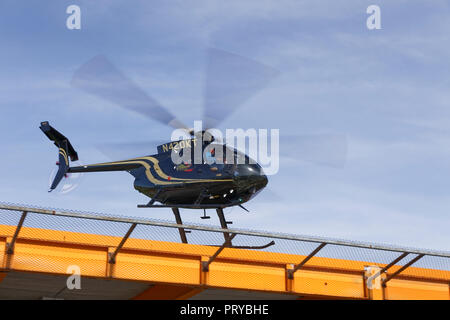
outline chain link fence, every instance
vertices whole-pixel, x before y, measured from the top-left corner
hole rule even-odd
[[[66,210],[45,208],[5,203],[0,203],[0,237],[8,238],[13,241],[29,239],[29,234],[23,239],[22,230],[32,230],[36,240],[52,237],[58,232],[58,240],[85,245],[89,237],[96,236],[96,244],[100,247],[97,256],[95,250],[83,257],[83,275],[95,276],[104,271],[104,265],[96,263],[104,254],[104,247],[115,248],[110,254],[110,259],[125,256],[131,245],[139,243],[140,250],[154,250],[154,242],[160,244],[168,254],[174,251],[190,255],[194,250],[196,255],[210,257],[212,263],[220,255],[223,248],[233,248],[248,262],[261,263],[261,252],[266,257],[268,270],[273,266],[274,262],[292,264],[293,271],[321,266],[325,260],[328,269],[345,270],[359,270],[363,272],[365,266],[378,266],[389,277],[416,279],[424,278],[443,283],[450,282],[450,253],[446,252],[411,248],[319,237],[238,229],[225,229],[199,224],[186,224],[180,225],[169,221]],[[25,263],[34,265],[38,268],[49,263],[45,258],[38,259],[31,254],[21,254],[16,264]],[[127,265],[129,271],[134,268],[137,280],[145,278],[148,271],[140,260]],[[163,280],[171,281],[176,264],[167,265],[161,260],[160,270]],[[71,254],[77,249],[55,246],[53,254],[59,250],[61,260],[70,261]],[[276,283],[267,283],[262,286],[262,290],[272,290]],[[188,244],[193,246],[180,247],[183,232]],[[256,277],[245,279],[249,283],[261,281]],[[53,272],[64,274],[66,270],[55,270]],[[196,271],[194,267],[192,277]]]

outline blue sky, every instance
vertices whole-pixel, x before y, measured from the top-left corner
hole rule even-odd
[[[125,173],[103,173],[84,175],[79,187],[69,194],[47,193],[49,175],[57,158],[57,150],[38,129],[40,121],[47,120],[72,140],[83,164],[108,160],[95,146],[99,144],[163,139],[170,136],[171,130],[153,121],[89,95],[70,86],[71,75],[83,63],[97,54],[104,54],[132,79],[186,123],[191,124],[201,116],[202,91],[205,69],[206,48],[212,46],[260,61],[280,71],[280,76],[266,89],[255,96],[224,122],[222,128],[276,128],[287,134],[339,133],[348,136],[347,164],[342,168],[333,168],[306,162],[282,159],[280,173],[270,178],[269,186],[274,194],[264,192],[247,204],[251,214],[237,208],[229,209],[227,215],[237,227],[363,240],[448,250],[450,241],[449,227],[450,153],[450,85],[449,4],[445,1],[282,1],[4,1],[0,5],[0,102],[2,125],[0,129],[0,194],[3,201],[167,219],[173,219],[170,210],[137,209],[136,204],[148,201],[133,189],[133,177]],[[66,7],[72,4],[80,5],[82,14],[82,30],[66,29]],[[366,8],[372,4],[380,5],[382,30],[366,29]],[[201,213],[188,210],[183,216],[184,220],[198,222]],[[215,217],[208,223],[219,224]],[[142,153],[154,153],[156,148]]]

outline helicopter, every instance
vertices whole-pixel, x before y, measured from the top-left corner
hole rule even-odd
[[[227,207],[238,206],[247,211],[243,204],[256,196],[269,182],[260,165],[241,152],[217,141],[207,130],[196,132],[186,126],[124,75],[104,56],[100,55],[93,58],[79,68],[72,77],[72,85],[98,97],[105,99],[128,109],[142,114],[165,124],[175,129],[185,129],[192,138],[165,143],[158,146],[156,154],[117,161],[78,166],[70,166],[70,161],[78,161],[78,155],[68,138],[50,125],[49,121],[41,121],[40,128],[49,139],[58,147],[59,153],[58,170],[50,187],[49,193],[55,189],[63,178],[70,173],[100,172],[109,171],[126,171],[134,177],[134,188],[151,199],[147,204],[137,206],[141,208],[171,208],[178,224],[182,224],[179,208],[196,209],[203,209],[203,219],[208,219],[205,209],[216,209],[222,228],[233,222],[225,220],[223,209]],[[217,65],[239,66],[241,74],[241,81],[245,81],[245,91],[239,90],[240,99],[244,100],[263,87],[277,74],[276,70],[249,59],[217,49],[210,48],[209,53],[209,72],[206,76],[213,77],[211,71],[217,73]],[[208,91],[209,103],[218,105],[217,95],[221,96],[221,103],[227,103],[229,107],[219,107],[214,110],[205,108],[204,121],[210,129],[232,111],[239,103],[222,95],[228,91],[210,79]],[[181,163],[174,163],[171,156],[174,150],[187,154],[192,154],[192,160]],[[235,73],[222,73],[221,82],[236,83],[236,78],[231,81],[223,78],[230,77],[235,78]],[[193,161],[196,148],[201,150],[200,161]],[[217,159],[216,155],[233,154],[232,159]],[[183,242],[187,242],[185,232],[180,229],[180,234]],[[245,159],[244,163],[239,163],[238,158]]]
[[[174,129],[183,130],[190,138],[168,142],[158,145],[156,154],[136,157],[124,160],[77,166],[70,166],[70,161],[78,161],[78,155],[68,138],[51,126],[48,120],[41,122],[40,128],[49,139],[58,147],[59,153],[58,170],[50,187],[49,193],[55,189],[63,178],[69,173],[120,171],[129,172],[134,178],[134,189],[150,198],[148,204],[138,205],[139,208],[172,208],[177,224],[183,225],[179,209],[203,209],[202,219],[210,219],[206,214],[206,209],[215,209],[219,219],[222,229],[227,229],[232,222],[225,219],[224,208],[236,206],[248,211],[243,205],[261,192],[268,183],[268,179],[261,165],[247,155],[215,137],[208,129],[215,128],[244,102],[264,87],[278,75],[277,70],[250,59],[211,47],[208,52],[203,121],[207,129],[195,131],[185,125],[157,101],[148,95],[120,71],[103,55],[96,56],[76,70],[71,82],[72,86],[97,97],[157,121]],[[187,155],[188,161],[174,163],[173,154]],[[325,137],[326,150],[331,145],[341,145],[340,140],[336,143],[334,138]],[[180,236],[183,243],[187,243],[186,233],[190,231],[179,228]],[[225,241],[231,243],[230,234],[224,233]],[[322,144],[323,137],[313,138],[313,144],[318,141]],[[200,159],[196,152],[200,149]]]
[[[163,207],[172,208],[178,223],[182,224],[179,208],[198,209],[217,209],[222,228],[226,228],[229,223],[225,220],[223,208],[234,206],[239,206],[245,210],[242,204],[248,201],[258,194],[267,184],[268,180],[261,166],[237,150],[222,144],[215,144],[213,135],[209,137],[209,141],[201,141],[203,137],[186,140],[172,141],[157,147],[157,154],[124,160],[71,167],[70,161],[78,161],[78,155],[68,138],[51,126],[48,121],[41,122],[40,128],[43,132],[58,148],[59,153],[58,170],[52,183],[49,192],[55,189],[67,173],[101,172],[114,171],[125,171],[134,176],[134,188],[151,199],[147,205],[137,205],[141,208],[159,208]],[[189,161],[177,164],[173,162],[171,154],[175,150],[192,154],[197,143],[208,159],[198,163]],[[235,156],[230,163],[224,162],[216,158],[216,152],[221,147],[223,151],[222,156],[231,153]],[[244,157],[247,163],[239,164],[238,157]],[[201,218],[209,218],[206,214]]]

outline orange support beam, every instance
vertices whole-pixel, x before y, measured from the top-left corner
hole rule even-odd
[[[9,269],[15,271],[25,271],[52,274],[67,274],[68,266],[75,265],[80,267],[82,277],[131,280],[156,284],[135,298],[159,298],[178,299],[185,298],[203,288],[223,288],[286,293],[303,296],[362,299],[450,299],[449,292],[450,271],[426,269],[410,266],[387,283],[386,289],[367,289],[367,266],[382,267],[386,266],[368,261],[358,261],[320,257],[314,256],[293,275],[293,279],[288,279],[288,269],[293,269],[295,264],[304,260],[307,256],[290,254],[231,248],[224,248],[209,266],[209,271],[202,270],[202,261],[206,261],[217,252],[217,247],[129,238],[117,254],[115,264],[111,264],[108,258],[108,253],[116,249],[122,241],[121,237],[23,227],[15,244],[14,253],[9,259]],[[15,226],[0,225],[0,270],[4,268],[7,257],[6,251],[6,239],[15,233]],[[400,270],[401,266],[395,265],[388,270],[393,273]]]

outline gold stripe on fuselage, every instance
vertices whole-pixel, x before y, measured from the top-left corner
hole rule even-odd
[[[150,160],[153,164],[154,169],[157,174],[162,178],[168,180],[169,178],[162,170],[159,166],[159,161],[153,157],[147,156],[149,157],[141,157],[136,159],[145,159]],[[196,180],[194,179],[187,179],[175,177],[170,177],[170,179],[182,181],[187,181]],[[200,179],[195,179],[198,180],[202,180]]]
[[[135,159],[143,159],[150,160],[153,164],[154,169],[157,174],[162,178],[168,180],[169,180],[169,176],[167,176],[159,166],[159,161],[153,157],[149,156],[145,157],[141,157]],[[228,181],[232,181],[232,179],[221,179],[223,180],[216,179],[218,180],[210,179],[189,179],[174,177],[170,177],[171,180],[173,180],[199,182],[205,182]]]
[[[183,183],[213,182],[219,182],[232,181],[232,179],[216,179],[218,180],[210,179],[187,179],[172,177],[167,176],[161,169],[159,166],[159,161],[152,157],[141,157],[128,160],[114,162],[102,163],[90,165],[84,167],[97,166],[121,164],[141,164],[145,168],[146,176],[150,182],[154,184],[167,185],[171,185]],[[148,160],[152,162],[154,167],[155,172],[162,178],[166,180],[177,180],[175,181],[162,181],[155,178],[150,171],[151,167],[148,163],[142,160]]]
[[[62,156],[63,155],[64,158],[67,166],[69,165],[68,158],[66,153],[64,149],[63,148],[59,148],[59,152]]]

